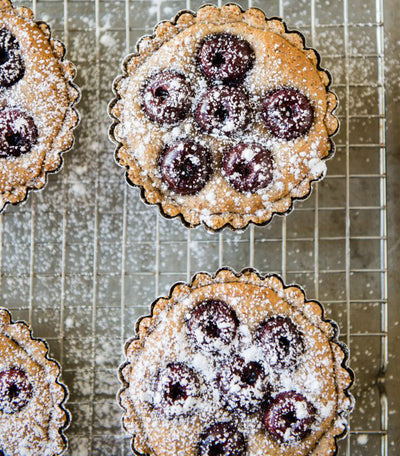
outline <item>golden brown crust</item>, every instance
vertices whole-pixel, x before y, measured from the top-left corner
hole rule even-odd
[[[144,317],[137,322],[135,337],[126,343],[125,350],[127,362],[120,367],[120,378],[123,384],[119,394],[119,402],[124,411],[123,426],[128,433],[133,436],[132,445],[136,454],[147,454],[161,456],[170,456],[170,450],[163,450],[160,442],[171,440],[168,431],[176,426],[184,433],[189,432],[190,436],[198,434],[198,423],[186,424],[185,428],[171,422],[163,423],[155,417],[133,397],[132,391],[139,391],[136,381],[137,371],[142,371],[145,365],[142,360],[149,345],[160,347],[168,347],[168,337],[164,340],[166,334],[183,324],[179,316],[186,315],[191,302],[200,302],[204,299],[221,299],[224,295],[232,301],[227,301],[241,318],[248,322],[251,331],[265,318],[263,309],[254,309],[246,296],[255,296],[275,310],[279,309],[279,314],[287,314],[303,327],[308,327],[310,332],[321,332],[315,340],[315,353],[326,344],[330,347],[326,366],[330,365],[326,373],[319,373],[324,380],[324,392],[320,399],[322,402],[334,397],[336,402],[335,413],[321,424],[322,430],[294,447],[281,447],[260,433],[249,446],[249,454],[260,456],[268,447],[268,454],[285,455],[336,455],[336,439],[345,434],[347,414],[353,409],[353,400],[348,391],[353,381],[353,374],[346,364],[347,348],[337,340],[337,329],[335,323],[324,319],[323,308],[318,302],[306,300],[303,290],[297,286],[285,287],[281,278],[275,275],[262,276],[254,269],[247,269],[238,274],[224,267],[213,276],[205,273],[196,274],[190,284],[179,283],[173,286],[169,296],[155,301],[151,308],[151,315]],[[191,436],[183,439],[182,448],[187,455],[194,454],[190,441]],[[160,348],[164,361],[171,362],[168,349]],[[157,334],[157,329],[161,321],[167,322],[162,331]],[[147,359],[148,363],[157,364],[158,359]],[[149,414],[149,423],[143,418]],[[327,362],[331,355],[332,363]]]
[[[174,19],[160,23],[155,29],[153,35],[144,37],[137,43],[137,52],[126,58],[123,65],[123,74],[114,82],[114,90],[117,97],[110,105],[110,114],[115,120],[110,133],[111,139],[118,144],[116,159],[119,164],[127,169],[127,178],[128,182],[141,188],[142,197],[148,204],[158,204],[163,214],[168,217],[180,216],[183,222],[190,228],[202,223],[211,230],[215,231],[227,226],[236,229],[244,229],[250,222],[261,225],[269,222],[274,214],[288,213],[292,208],[293,200],[307,197],[311,190],[311,182],[320,179],[324,172],[323,167],[302,170],[303,179],[295,181],[287,172],[283,181],[284,189],[276,188],[268,192],[268,203],[265,203],[265,195],[254,194],[249,197],[236,192],[227,184],[219,182],[221,196],[213,206],[209,198],[185,197],[185,201],[164,190],[151,168],[162,147],[162,135],[154,128],[149,128],[152,143],[147,146],[145,137],[140,136],[135,129],[129,129],[124,118],[125,112],[141,112],[139,102],[133,103],[127,101],[137,97],[136,85],[146,73],[145,67],[160,48],[179,35],[199,34],[199,30],[203,29],[205,34],[229,29],[237,33],[252,30],[251,35],[261,34],[259,40],[268,39],[268,34],[293,53],[297,59],[302,55],[306,57],[304,61],[309,67],[310,80],[315,81],[314,85],[310,83],[305,89],[318,92],[317,86],[322,87],[316,96],[321,107],[318,116],[319,125],[309,142],[300,147],[299,152],[310,149],[313,140],[318,149],[318,159],[325,160],[331,154],[333,145],[329,137],[335,133],[338,127],[338,119],[332,114],[337,104],[336,96],[329,90],[330,78],[328,73],[319,67],[319,57],[315,50],[304,47],[304,37],[297,32],[288,31],[284,23],[278,19],[267,19],[260,10],[253,8],[243,12],[237,5],[227,5],[221,8],[213,6],[206,6],[199,9],[196,14],[191,12],[181,12]],[[146,146],[147,163],[140,162],[131,152],[135,145]],[[221,147],[220,143],[212,138],[207,137],[215,148]],[[214,181],[208,184],[203,191],[207,192],[216,186]],[[281,144],[280,147],[284,153],[285,146]],[[324,132],[319,139],[320,131]],[[282,163],[282,169],[286,166]]]
[[[34,391],[29,403],[19,412],[11,414],[0,413],[0,447],[7,455],[16,456],[28,450],[30,456],[47,456],[60,455],[67,448],[67,442],[63,432],[68,426],[70,419],[68,411],[63,407],[68,395],[67,388],[59,382],[61,368],[59,364],[48,356],[48,347],[45,341],[32,337],[31,328],[24,322],[13,322],[10,314],[5,308],[0,308],[0,371],[12,367],[22,368],[34,384]]]
[[[46,182],[46,174],[58,170],[62,164],[62,153],[68,151],[74,144],[73,130],[79,122],[79,116],[74,107],[79,100],[80,92],[72,82],[76,73],[74,65],[65,59],[65,47],[60,41],[52,39],[49,26],[43,22],[35,21],[33,12],[26,7],[14,8],[9,0],[0,0],[0,27],[7,27],[19,42],[26,68],[24,77],[15,85],[0,92],[0,100],[3,106],[8,104],[7,100],[12,99],[14,104],[34,117],[39,133],[38,144],[28,153],[16,158],[0,158],[0,213],[7,203],[17,204],[25,199],[29,190],[42,188]]]

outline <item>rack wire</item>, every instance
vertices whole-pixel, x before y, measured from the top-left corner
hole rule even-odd
[[[69,405],[73,418],[68,434],[71,456],[129,454],[129,440],[120,428],[120,412],[115,400],[118,383],[116,369],[122,359],[122,343],[133,334],[135,318],[147,312],[154,298],[165,293],[176,280],[187,280],[199,270],[214,271],[225,264],[238,270],[251,265],[263,272],[278,272],[288,283],[297,282],[305,287],[308,297],[318,299],[325,305],[328,315],[339,322],[343,339],[351,349],[351,366],[355,370],[357,381],[353,390],[357,403],[346,439],[339,443],[339,455],[388,456],[388,408],[385,390],[385,374],[388,362],[385,123],[383,0],[251,0],[240,5],[261,7],[269,16],[282,16],[290,27],[299,29],[306,35],[308,44],[318,49],[323,57],[322,64],[333,73],[334,89],[342,102],[338,111],[342,126],[336,138],[336,155],[328,164],[329,172],[324,181],[316,185],[310,198],[296,204],[294,212],[287,217],[277,217],[266,228],[251,227],[242,233],[226,231],[213,235],[202,229],[188,230],[177,220],[163,220],[156,208],[142,205],[138,192],[125,185],[122,170],[112,163],[113,147],[108,141],[106,107],[111,97],[111,81],[119,72],[122,57],[132,51],[137,38],[151,31],[155,22],[172,17],[179,9],[196,9],[202,2],[191,0],[34,0],[23,2],[52,25],[54,35],[63,40],[79,71],[78,81],[83,93],[80,109],[82,120],[74,150],[65,156],[65,166],[60,174],[51,176],[45,191],[31,194],[25,206],[10,207],[0,219],[0,302],[12,311],[14,318],[24,318],[33,324],[35,334],[48,339],[54,356],[63,364],[63,377],[71,392]]]

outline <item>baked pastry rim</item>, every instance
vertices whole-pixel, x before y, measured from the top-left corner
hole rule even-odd
[[[183,282],[177,282],[171,286],[168,296],[160,297],[153,301],[150,307],[150,313],[139,318],[135,325],[135,335],[126,341],[124,351],[126,360],[119,368],[119,378],[122,385],[117,395],[119,406],[124,412],[121,420],[123,429],[132,437],[131,447],[134,454],[140,456],[151,456],[151,451],[146,445],[146,438],[140,434],[140,420],[134,416],[134,408],[129,397],[129,386],[130,364],[129,357],[133,354],[140,351],[144,342],[159,314],[173,306],[173,302],[187,295],[191,290],[218,283],[229,283],[238,282],[262,285],[268,280],[274,282],[272,289],[283,292],[286,296],[291,291],[296,291],[296,298],[290,297],[291,302],[295,307],[299,304],[308,304],[307,309],[308,319],[313,314],[318,320],[318,325],[314,320],[313,323],[326,335],[331,346],[336,347],[335,360],[335,367],[340,369],[336,374],[335,383],[340,381],[340,385],[336,384],[338,393],[343,393],[337,397],[341,404],[341,411],[336,413],[336,417],[347,417],[354,408],[354,398],[350,391],[354,381],[354,373],[348,365],[349,349],[343,342],[339,341],[339,328],[336,322],[324,317],[325,310],[321,303],[315,300],[308,300],[303,288],[296,284],[285,285],[283,280],[277,273],[262,274],[254,268],[246,268],[238,272],[229,267],[219,268],[214,274],[203,272],[196,273],[189,283]],[[337,441],[346,436],[348,426],[346,421],[338,423],[334,420],[331,425],[323,435],[323,439],[330,429],[339,431],[331,437],[333,443],[331,456],[336,456],[338,451]],[[295,299],[298,304],[293,303]]]
[[[21,320],[13,320],[9,310],[0,306],[0,329],[2,326],[17,325],[21,330],[21,338],[31,347],[35,348],[35,355],[34,359],[36,360],[38,353],[45,364],[51,365],[57,374],[54,377],[52,374],[52,382],[58,386],[58,397],[54,405],[60,409],[63,417],[61,426],[57,428],[58,433],[62,440],[63,445],[57,454],[62,454],[66,449],[68,445],[68,441],[64,433],[70,425],[71,421],[71,415],[65,404],[69,398],[69,392],[67,386],[60,381],[62,367],[59,362],[49,356],[49,351],[50,349],[48,343],[45,339],[36,337],[33,336],[33,327],[25,321]]]
[[[81,92],[79,88],[73,81],[75,79],[77,71],[75,66],[72,62],[65,58],[67,50],[65,44],[60,40],[52,38],[52,33],[51,26],[42,20],[35,20],[35,16],[32,10],[26,7],[15,7],[10,0],[0,0],[0,11],[12,11],[14,15],[18,16],[22,19],[28,21],[32,21],[40,30],[50,45],[53,52],[53,56],[58,62],[60,71],[66,82],[69,104],[63,122],[60,124],[57,135],[52,139],[52,147],[49,152],[45,155],[38,175],[29,182],[14,187],[9,191],[0,192],[0,214],[5,211],[8,205],[16,206],[25,202],[31,191],[39,191],[46,187],[48,180],[48,174],[56,174],[63,168],[63,154],[69,151],[73,148],[75,141],[73,130],[77,128],[80,122],[80,116],[78,111],[75,106],[79,103],[81,96]],[[50,151],[54,153],[58,159],[46,162],[46,158]],[[60,148],[53,145],[57,143],[60,144]]]
[[[134,69],[142,64],[145,59],[181,31],[196,23],[185,25],[185,15],[190,15],[195,22],[199,12],[217,16],[221,18],[230,14],[241,14],[241,22],[245,22],[243,16],[249,12],[255,15],[255,21],[263,20],[273,32],[274,27],[280,29],[280,34],[292,44],[303,52],[312,62],[321,78],[321,84],[325,86],[327,98],[327,109],[324,120],[328,118],[333,127],[324,122],[328,132],[327,139],[329,146],[325,156],[319,159],[324,162],[332,157],[335,151],[335,145],[332,139],[339,129],[339,121],[334,113],[338,105],[338,99],[335,93],[330,90],[332,79],[329,71],[320,66],[321,56],[315,49],[306,46],[304,34],[297,30],[290,30],[282,18],[276,17],[267,18],[265,14],[261,9],[253,7],[246,10],[234,3],[228,3],[221,7],[207,4],[200,7],[197,11],[181,10],[170,20],[161,21],[155,26],[152,34],[143,36],[137,41],[134,52],[126,56],[122,63],[122,74],[116,77],[112,85],[114,96],[108,107],[108,113],[113,122],[109,130],[109,138],[116,146],[114,154],[114,159],[118,166],[125,168],[125,179],[129,186],[139,188],[141,200],[147,205],[157,205],[162,216],[168,219],[177,218],[188,228],[192,228],[202,225],[209,231],[218,232],[225,228],[233,230],[244,230],[251,224],[258,226],[264,226],[270,223],[275,215],[288,215],[294,208],[294,202],[298,200],[305,200],[311,195],[313,183],[322,180],[325,172],[320,172],[317,177],[311,177],[311,172],[285,196],[274,202],[273,206],[280,206],[275,209],[264,209],[262,215],[227,212],[218,213],[214,212],[210,215],[212,221],[199,220],[198,212],[172,201],[163,198],[164,193],[161,189],[153,187],[151,178],[143,175],[141,167],[129,153],[129,146],[117,138],[115,130],[122,123],[119,116],[123,99],[121,83],[129,78],[134,73]],[[194,223],[189,218],[198,218]]]

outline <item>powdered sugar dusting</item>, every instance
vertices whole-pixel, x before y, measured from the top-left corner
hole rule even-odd
[[[24,198],[27,187],[43,187],[46,171],[54,171],[60,164],[59,154],[72,145],[72,137],[69,131],[77,122],[77,117],[71,107],[78,96],[77,90],[69,85],[73,70],[67,62],[60,63],[64,53],[62,46],[59,42],[49,42],[47,25],[42,25],[42,29],[32,20],[3,4],[0,19],[0,30],[16,39],[14,45],[2,38],[2,43],[5,59],[2,63],[2,73],[4,67],[14,73],[19,69],[23,71],[21,79],[13,80],[9,85],[0,87],[0,105],[2,110],[18,109],[30,116],[38,133],[38,141],[32,144],[26,150],[21,147],[20,155],[12,154],[2,154],[0,160],[0,209],[7,202],[18,202]],[[26,130],[16,122],[17,135],[24,137]],[[12,46],[17,46],[19,60],[13,59]],[[6,137],[3,129],[2,143],[5,148],[10,137]]]
[[[328,135],[333,131],[324,123],[328,108],[326,90],[316,69],[305,56],[291,46],[285,39],[270,32],[263,32],[244,24],[202,24],[192,26],[165,43],[122,83],[123,89],[120,118],[121,122],[115,130],[116,138],[128,146],[129,153],[141,170],[142,175],[150,178],[152,189],[160,188],[165,210],[169,203],[178,205],[198,223],[202,221],[212,227],[215,214],[231,221],[239,214],[248,215],[247,221],[255,216],[268,219],[275,209],[288,204],[283,199],[291,195],[302,196],[310,189],[304,181],[318,179],[324,175],[326,167],[323,161],[330,149]],[[255,62],[238,86],[245,89],[250,109],[236,99],[228,102],[230,95],[220,99],[220,85],[207,90],[207,81],[198,64],[198,49],[204,38],[213,34],[230,33],[247,41],[255,53]],[[165,145],[177,138],[194,137],[201,145],[210,148],[215,158],[213,176],[204,188],[188,198],[184,198],[164,187],[158,171],[158,158]],[[156,72],[165,69],[173,70],[184,76],[193,89],[193,95],[185,118],[172,128],[149,121],[141,106],[142,88],[150,76]],[[273,182],[266,188],[251,192],[238,192],[221,177],[220,162],[226,150],[243,140],[267,146],[271,152],[274,165]],[[308,133],[290,141],[273,136],[262,119],[262,102],[267,93],[281,87],[293,87],[310,100],[314,113],[314,120]],[[213,106],[219,109],[214,120],[208,120],[211,101]],[[300,129],[310,120],[304,112],[298,124]],[[209,189],[213,189],[212,198]]]
[[[65,447],[65,442],[61,435],[62,429],[67,424],[67,416],[61,405],[65,398],[66,393],[58,383],[59,366],[54,362],[46,358],[47,350],[43,350],[43,343],[31,339],[28,327],[21,323],[10,323],[9,315],[5,309],[0,309],[0,373],[4,374],[10,369],[16,369],[26,378],[25,382],[31,389],[28,394],[23,390],[14,403],[19,406],[10,408],[8,400],[0,399],[0,447],[5,454],[19,455],[28,454],[34,456],[52,456],[61,452]],[[9,395],[14,383],[9,384],[7,389],[3,377],[1,381],[4,387],[0,389],[0,395],[5,394]],[[17,394],[19,388],[24,387],[20,383],[15,385],[16,391],[12,394]]]
[[[154,319],[141,348],[129,357],[129,400],[140,423],[140,433],[144,433],[150,446],[162,454],[176,454],[179,448],[186,448],[188,454],[194,454],[200,434],[208,424],[220,421],[232,421],[245,436],[251,455],[261,456],[267,451],[274,455],[277,447],[275,441],[263,428],[261,408],[256,406],[254,413],[245,412],[246,408],[252,408],[268,392],[272,398],[285,391],[302,395],[310,405],[305,406],[303,402],[294,404],[298,420],[307,419],[311,405],[317,412],[310,436],[301,441],[293,440],[289,432],[285,449],[287,455],[307,455],[321,435],[338,418],[337,413],[340,402],[336,389],[335,368],[332,362],[333,353],[328,339],[315,322],[308,321],[302,312],[287,304],[285,293],[279,299],[271,290],[254,287],[241,287],[240,283],[221,284],[195,289],[190,296],[176,302],[167,310]],[[299,357],[297,366],[278,367],[268,359],[258,341],[257,329],[262,322],[274,315],[288,315],[301,332],[305,350]],[[238,332],[228,345],[224,343],[210,352],[208,343],[198,328],[194,340],[188,329],[194,310],[207,299],[216,299],[228,304],[235,311],[239,321]],[[158,394],[154,383],[166,366],[175,362],[182,363],[198,375],[201,386],[183,409],[172,407],[165,403],[160,415]],[[241,377],[234,373],[230,376],[228,367],[236,355],[243,357],[245,363],[258,363],[266,373],[265,387],[260,376],[250,389],[243,389]],[[229,409],[235,398],[240,398],[240,408]],[[226,321],[222,319],[221,324],[226,326]]]

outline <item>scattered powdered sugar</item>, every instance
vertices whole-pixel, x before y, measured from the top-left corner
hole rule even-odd
[[[117,41],[113,35],[105,33],[103,33],[100,38],[100,43],[111,50],[117,45]]]
[[[326,174],[327,170],[327,166],[325,162],[319,161],[315,165],[311,165],[311,160],[310,163],[310,172],[312,176],[318,177],[323,176]]]
[[[249,162],[253,159],[254,155],[254,152],[252,148],[248,147],[243,151],[243,157]]]
[[[369,438],[367,434],[361,434],[357,436],[357,444],[363,446],[367,445],[368,444]]]

